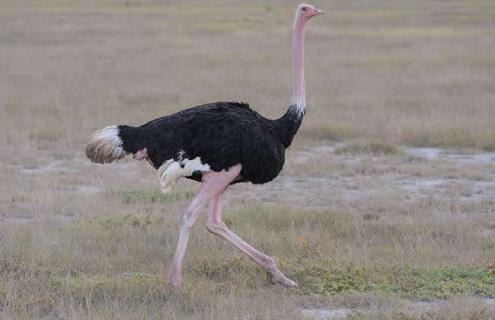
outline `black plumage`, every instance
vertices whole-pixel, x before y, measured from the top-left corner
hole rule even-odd
[[[120,125],[118,135],[123,143],[122,147],[126,153],[135,153],[143,148],[147,149],[148,159],[157,170],[166,160],[173,159],[179,162],[179,158],[192,159],[200,157],[202,164],[208,164],[213,171],[220,171],[238,164],[242,164],[241,181],[247,181],[257,184],[269,182],[277,176],[283,167],[285,150],[289,146],[301,123],[303,115],[294,105],[290,107],[285,115],[275,120],[268,119],[251,109],[248,104],[233,102],[215,102],[186,109],[171,115],[153,120],[139,127]],[[200,181],[202,177],[202,172],[196,171],[187,178]]]

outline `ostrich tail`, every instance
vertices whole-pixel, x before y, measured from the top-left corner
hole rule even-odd
[[[86,156],[92,161],[98,163],[108,163],[122,158],[127,154],[123,147],[123,142],[119,135],[119,127],[114,125],[113,126],[109,126],[102,129],[98,130],[91,135],[86,146]]]

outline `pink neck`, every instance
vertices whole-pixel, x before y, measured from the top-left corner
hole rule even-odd
[[[295,21],[293,32],[293,66],[294,70],[293,89],[292,104],[296,105],[299,112],[303,113],[306,106],[305,90],[304,71],[304,35],[305,25],[308,20],[303,17],[296,16]]]

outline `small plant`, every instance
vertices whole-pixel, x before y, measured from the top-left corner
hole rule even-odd
[[[136,227],[134,228],[142,227],[146,227],[154,225],[158,225],[163,223],[163,218],[156,219],[152,219],[149,215],[145,216],[138,215],[132,214],[125,214],[127,215],[97,219],[96,222],[101,226],[107,230],[125,226]]]

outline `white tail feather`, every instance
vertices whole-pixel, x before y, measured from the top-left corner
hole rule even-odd
[[[119,130],[117,126],[113,125],[114,126],[109,126],[102,129],[98,130],[92,134],[88,141],[86,148],[86,156],[94,162],[99,163],[108,163],[122,158],[127,154],[122,147],[123,143],[119,136]]]

